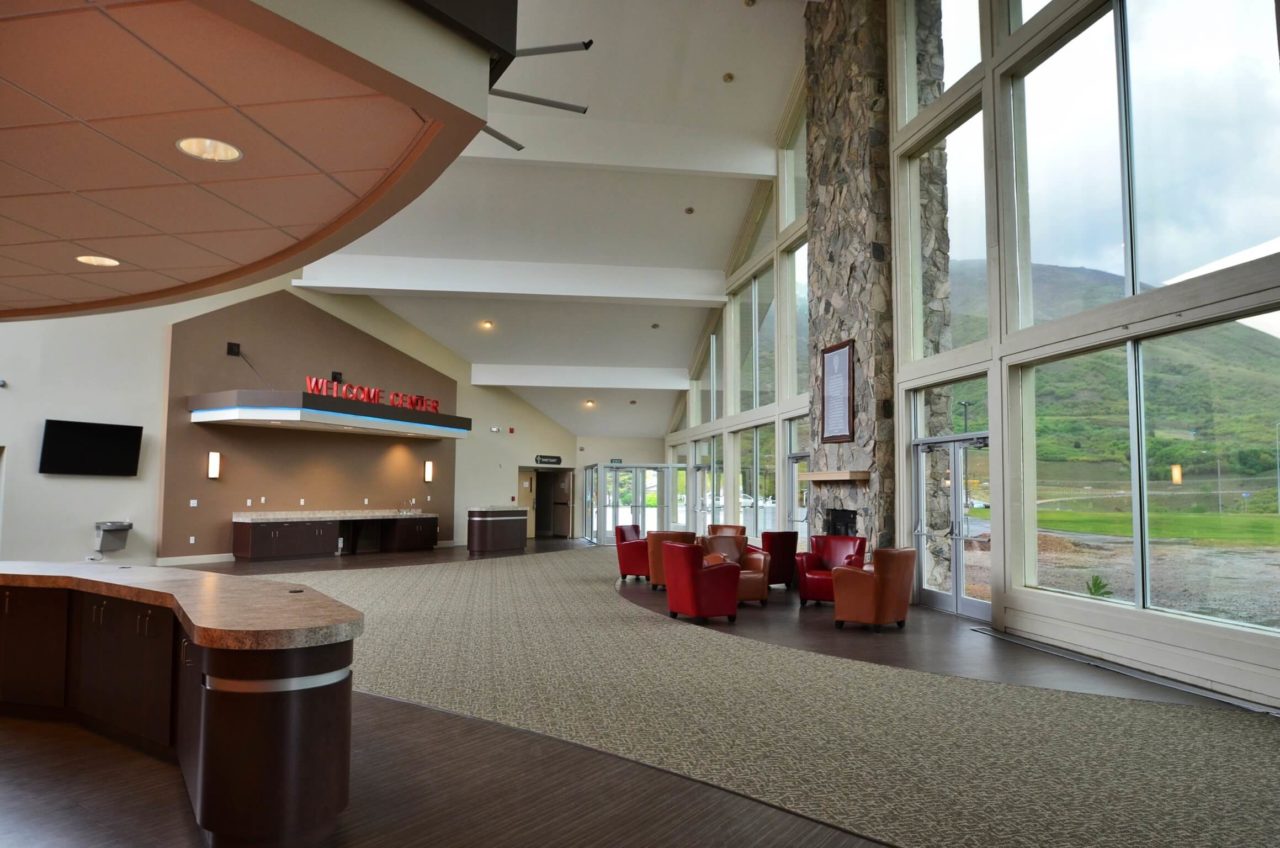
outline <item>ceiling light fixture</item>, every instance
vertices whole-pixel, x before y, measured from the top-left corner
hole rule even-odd
[[[629,405],[637,405],[638,402],[633,399],[629,401]]]
[[[695,213],[695,208],[691,206],[685,207],[684,211],[686,215],[691,215]]]
[[[480,326],[482,329],[489,330],[494,328],[494,321],[485,319],[480,322]]]
[[[732,83],[735,78],[734,74],[731,72],[726,72],[722,78],[723,82],[728,83]]]
[[[233,145],[216,139],[197,137],[188,137],[178,140],[175,144],[180,151],[187,155],[200,160],[221,163],[226,163],[238,161],[243,157],[242,151]]]
[[[109,257],[88,255],[76,256],[76,261],[88,265],[98,267],[113,267],[121,265],[119,261]]]
[[[589,408],[594,408],[595,406],[595,401],[590,399],[585,402],[585,405]]]

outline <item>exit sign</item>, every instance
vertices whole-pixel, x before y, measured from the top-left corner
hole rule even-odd
[[[608,461],[612,464],[622,464],[623,460],[620,458],[613,458]]]

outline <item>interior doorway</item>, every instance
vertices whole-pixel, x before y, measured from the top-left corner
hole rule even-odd
[[[535,488],[535,535],[540,538],[570,538],[572,534],[573,472],[568,470],[545,470],[539,469],[536,473]]]
[[[517,506],[525,508],[527,519],[526,538],[534,538],[536,534],[536,483],[537,475],[535,470],[519,469],[518,476]]]
[[[920,564],[920,603],[985,621],[991,619],[991,562],[989,442],[986,434],[967,434],[963,436],[921,440],[915,445],[916,539]]]

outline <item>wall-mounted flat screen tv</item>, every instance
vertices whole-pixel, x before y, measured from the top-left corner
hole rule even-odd
[[[132,477],[137,476],[143,427],[121,425],[48,419],[45,425],[39,472],[46,474],[55,474]]]

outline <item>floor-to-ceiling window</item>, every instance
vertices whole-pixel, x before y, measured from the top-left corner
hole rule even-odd
[[[777,442],[775,425],[770,423],[735,433],[738,449],[737,492],[739,507],[739,522],[747,528],[747,535],[755,537],[765,530],[778,530],[777,475]]]
[[[997,626],[1244,694],[1280,698],[1280,396],[1274,384],[1280,371],[1280,165],[1280,77],[1276,4],[1270,0],[1207,4],[1186,0],[976,0],[972,3],[894,2],[893,160],[897,405],[915,410],[930,391],[986,377],[987,446],[947,434],[933,438],[898,416],[899,535],[929,530],[930,504],[945,535],[989,522],[992,614]],[[972,555],[975,541],[947,539],[927,563],[938,591],[955,591],[955,557]],[[990,499],[972,493],[975,463],[987,463]],[[975,411],[950,394],[948,416]]]

